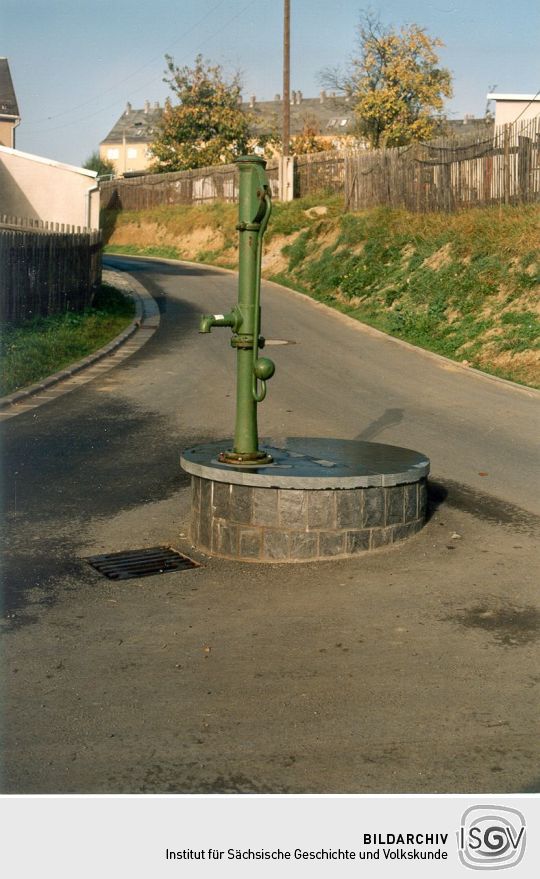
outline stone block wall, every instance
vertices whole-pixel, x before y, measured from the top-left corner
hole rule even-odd
[[[218,556],[249,561],[272,562],[294,562],[349,557],[403,540],[419,531],[425,522],[427,490],[426,479],[395,486],[345,489],[286,489],[253,487],[214,481],[192,475],[192,517],[191,536],[194,544],[202,550]]]

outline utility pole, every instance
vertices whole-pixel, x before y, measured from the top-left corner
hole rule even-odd
[[[290,127],[290,0],[284,0],[284,24],[283,47],[283,139],[282,154],[284,157],[289,155]]]

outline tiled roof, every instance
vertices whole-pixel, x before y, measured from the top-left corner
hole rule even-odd
[[[126,143],[147,142],[153,140],[163,114],[163,108],[158,107],[139,109],[128,107],[121,116],[101,143],[122,143],[125,136]]]
[[[354,133],[354,115],[352,105],[346,97],[324,94],[317,98],[304,98],[296,93],[297,98],[290,106],[290,130],[292,136],[300,134],[306,125],[314,126],[318,135],[330,137]],[[144,109],[134,109],[129,105],[109,133],[103,140],[101,144],[114,144],[123,143],[124,136],[126,143],[148,143],[153,140],[163,115],[163,108],[156,104],[152,106],[148,102]],[[282,100],[260,101],[252,99],[242,103],[242,109],[253,117],[252,129],[255,135],[281,133],[283,105]],[[463,120],[449,120],[446,125],[447,135],[473,138],[484,132],[491,130],[493,123],[490,119],[468,117]]]
[[[318,134],[329,136],[333,136],[350,133],[354,122],[352,106],[345,97],[327,96],[323,98],[302,98],[296,103],[290,105],[290,131],[292,136],[301,134],[306,124],[313,126]],[[281,133],[283,107],[283,103],[280,99],[272,101],[256,101],[253,105],[246,103],[242,105],[245,110],[253,115],[255,120],[253,126],[254,132],[258,134],[265,134],[275,130]]]
[[[19,111],[8,62],[8,58],[0,57],[0,115],[19,117]]]
[[[306,123],[314,125],[320,134],[328,136],[349,133],[353,124],[353,115],[351,107],[344,97],[327,96],[323,98],[303,98],[290,106],[290,125],[291,135],[296,135],[301,133]],[[163,108],[149,105],[142,109],[127,108],[108,134],[101,142],[103,144],[122,143],[125,136],[126,143],[145,142],[152,141],[163,114]],[[282,124],[282,100],[247,102],[242,103],[242,109],[254,117],[253,129],[256,134],[266,134],[276,131],[280,132]]]

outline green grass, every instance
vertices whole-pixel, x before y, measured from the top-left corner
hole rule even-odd
[[[535,354],[540,348],[540,325],[535,310],[540,274],[540,241],[537,207],[478,209],[454,215],[419,215],[381,209],[339,216],[332,242],[321,248],[320,237],[331,225],[324,219],[319,225],[299,231],[295,240],[281,251],[288,261],[287,271],[275,278],[398,338],[459,361],[463,360],[484,370],[538,387],[540,382]]]
[[[0,356],[0,395],[5,395],[38,381],[99,349],[122,331],[133,318],[135,310],[133,302],[113,287],[103,284],[94,298],[92,306],[81,313],[71,312],[53,316],[36,318],[14,325],[4,326]]]
[[[223,257],[222,251],[216,250],[201,250],[187,258],[179,249],[169,245],[154,245],[140,246],[132,244],[104,245],[103,252],[113,254],[121,254],[145,257],[143,256],[167,259],[173,259],[211,265],[224,268],[231,269],[231,262]]]
[[[105,245],[103,249],[103,253],[116,253],[129,255],[148,256],[170,259],[182,259],[180,251],[176,248],[168,245],[156,245],[140,246],[132,244],[125,244],[123,245]]]
[[[317,228],[322,222],[334,219],[343,214],[343,201],[342,196],[337,195],[328,196],[315,195],[288,202],[274,202],[272,209],[272,213],[266,236],[268,242],[278,235],[290,235],[296,233],[305,228]],[[322,216],[311,216],[305,212],[314,207],[326,207],[326,213]]]

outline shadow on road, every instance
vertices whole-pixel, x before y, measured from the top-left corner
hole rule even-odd
[[[487,522],[509,526],[515,530],[527,533],[537,533],[540,526],[540,517],[518,506],[488,494],[479,491],[472,487],[449,479],[438,477],[428,482],[428,494],[431,507],[435,509],[444,503],[449,506],[471,514],[477,518]]]
[[[399,424],[404,420],[404,409],[394,408],[396,409],[388,409],[378,418],[365,428],[362,432],[357,435],[354,439],[358,441],[370,441],[376,437],[386,429]]]

